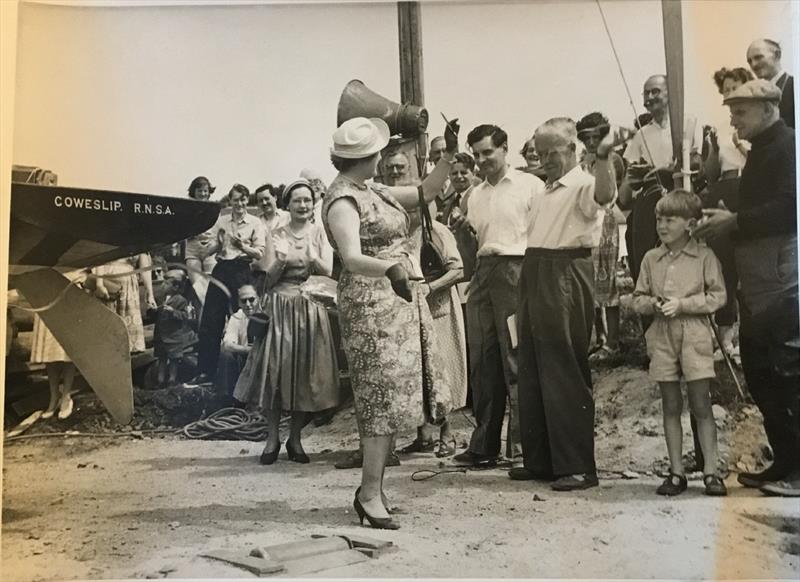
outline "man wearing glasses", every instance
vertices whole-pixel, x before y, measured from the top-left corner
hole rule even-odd
[[[239,376],[258,333],[265,331],[263,323],[265,317],[260,312],[259,298],[254,286],[248,283],[241,286],[238,291],[238,299],[239,309],[231,316],[226,324],[222,340],[218,368],[215,383],[217,394],[227,397],[232,395]]]
[[[552,488],[559,491],[583,489],[598,485],[594,454],[594,406],[588,352],[593,316],[593,269],[591,251],[598,243],[605,208],[609,207],[616,197],[615,173],[608,157],[613,143],[613,131],[597,147],[593,176],[585,172],[578,163],[576,152],[577,134],[575,122],[566,118],[553,118],[541,125],[534,134],[535,147],[547,175],[546,190],[535,198],[529,217],[527,240],[519,286],[520,303],[517,315],[519,334],[518,358],[519,370],[519,414],[524,466],[512,468],[508,476],[515,480],[554,480]]]

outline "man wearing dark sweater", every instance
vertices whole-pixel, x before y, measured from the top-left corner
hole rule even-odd
[[[772,83],[761,78],[740,86],[723,101],[731,110],[731,122],[741,138],[750,140],[752,147],[741,176],[738,213],[716,208],[704,212],[707,218],[694,232],[700,238],[712,238],[724,232],[734,232],[736,261],[741,283],[741,306],[740,351],[748,388],[764,418],[764,427],[774,455],[773,465],[761,473],[740,473],[739,482],[747,487],[757,487],[767,494],[800,497],[800,352],[797,348],[799,330],[797,251],[797,197],[794,131],[780,118],[779,105],[782,92]]]

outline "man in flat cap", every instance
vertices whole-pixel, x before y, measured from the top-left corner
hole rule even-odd
[[[780,44],[773,40],[767,39],[757,39],[751,43],[747,51],[747,61],[757,78],[773,82],[782,92],[779,108],[781,117],[789,127],[795,129],[793,77],[781,69],[781,49]]]
[[[723,209],[705,210],[706,218],[695,230],[695,236],[712,239],[724,233],[732,233],[735,241],[735,258],[741,286],[740,304],[741,308],[740,349],[747,386],[764,418],[764,428],[773,451],[774,463],[761,473],[740,473],[738,480],[746,487],[759,488],[767,494],[800,497],[800,352],[796,347],[799,330],[798,296],[795,132],[780,118],[779,105],[782,91],[770,81],[758,79],[744,84],[729,95],[723,103],[730,107],[732,125],[740,137],[751,141],[752,147],[741,176],[738,213]]]

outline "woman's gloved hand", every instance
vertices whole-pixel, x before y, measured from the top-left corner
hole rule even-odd
[[[386,270],[385,275],[389,280],[394,291],[398,296],[404,299],[408,302],[412,302],[412,295],[411,286],[408,274],[405,268],[400,263],[396,263]]]

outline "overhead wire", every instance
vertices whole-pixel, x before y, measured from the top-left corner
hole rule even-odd
[[[600,0],[595,0],[597,6],[599,11],[606,34],[622,81],[626,91],[634,118],[638,123],[639,115],[633,100],[632,94],[623,69],[620,58],[618,53],[603,10]],[[644,134],[640,131],[639,134],[651,163],[655,166],[654,159]],[[665,189],[657,172],[654,175],[656,181],[662,189]]]

